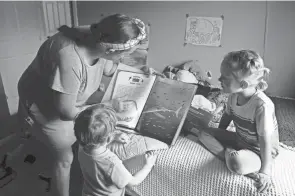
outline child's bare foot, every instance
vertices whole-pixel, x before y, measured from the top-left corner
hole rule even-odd
[[[254,180],[254,181],[258,181],[259,180],[259,176],[258,173],[249,173],[251,174],[246,174],[245,176],[250,178]]]

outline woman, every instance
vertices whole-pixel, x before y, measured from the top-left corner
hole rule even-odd
[[[116,14],[102,19],[99,23],[93,24],[89,27],[67,28],[61,28],[59,32],[51,37],[42,44],[38,52],[36,57],[21,77],[18,86],[20,101],[20,108],[19,113],[28,120],[25,120],[33,125],[32,135],[49,149],[55,163],[53,168],[52,185],[52,191],[54,196],[69,196],[69,181],[71,164],[73,160],[73,155],[71,146],[76,140],[73,129],[73,121],[77,115],[85,106],[85,102],[100,86],[102,75],[111,76],[117,67],[110,61],[117,62],[125,54],[132,53],[140,43],[146,36],[144,23],[138,19],[130,18],[124,15]]]

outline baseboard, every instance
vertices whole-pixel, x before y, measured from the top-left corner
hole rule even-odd
[[[11,134],[5,137],[0,140],[0,148],[6,144],[13,139],[16,135],[16,133],[11,133]]]
[[[271,96],[270,94],[270,97],[283,99],[294,100],[295,100],[295,98],[288,97],[278,96]]]

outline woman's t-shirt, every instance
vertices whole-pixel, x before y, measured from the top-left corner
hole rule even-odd
[[[80,55],[75,41],[65,36],[61,33],[57,33],[45,41],[41,46],[35,58],[22,76],[19,82],[19,92],[20,98],[36,104],[41,112],[45,117],[46,119],[51,120],[58,119],[56,110],[54,109],[53,90],[66,94],[77,96],[76,102],[76,106],[82,106],[87,100],[99,87],[107,60],[103,59],[99,59],[96,64],[91,66],[86,64],[86,62]]]

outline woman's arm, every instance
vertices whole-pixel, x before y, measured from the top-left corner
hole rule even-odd
[[[57,112],[57,116],[64,120],[74,120],[76,115],[82,110],[76,107],[77,96],[81,85],[82,77],[82,65],[80,59],[76,53],[73,47],[68,46],[63,48],[53,55],[51,64],[52,68],[47,74],[49,75],[48,87],[52,89],[52,93],[55,110]]]
[[[106,60],[106,63],[104,68],[104,72],[103,72],[105,76],[112,77],[115,72],[118,66],[118,63],[112,62],[114,61]]]
[[[75,119],[76,117],[85,107],[79,107],[79,108],[75,106],[77,97],[76,95],[71,95],[63,93],[56,91],[54,91],[54,104],[57,111],[61,119],[67,121],[71,121]]]

